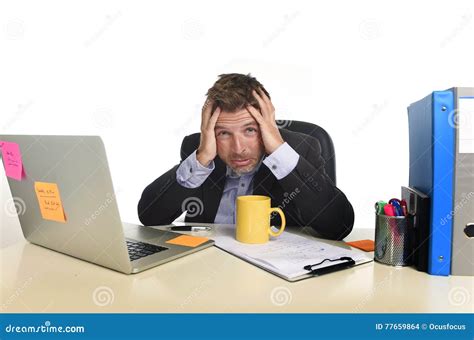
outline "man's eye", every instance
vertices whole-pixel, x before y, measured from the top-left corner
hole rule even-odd
[[[254,128],[248,128],[247,127],[246,132],[255,132],[258,131]]]
[[[228,132],[226,131],[222,131],[218,133],[218,136],[223,136],[228,135]]]

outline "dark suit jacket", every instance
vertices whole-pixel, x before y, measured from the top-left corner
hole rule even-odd
[[[324,161],[321,156],[321,148],[318,140],[310,136],[296,132],[280,129],[283,138],[300,156],[297,166],[290,174],[280,180],[276,178],[263,162],[253,178],[253,194],[271,196],[272,207],[279,206],[284,211],[288,226],[305,226],[309,225],[322,237],[330,239],[342,239],[351,232],[354,220],[354,214],[352,206],[342,191],[335,186],[324,170]],[[218,156],[214,159],[215,169],[200,187],[192,189],[181,186],[176,179],[176,171],[179,165],[175,166],[145,188],[138,205],[138,213],[140,221],[145,225],[157,225],[170,224],[183,212],[182,207],[185,200],[190,197],[195,197],[197,202],[202,202],[202,206],[187,215],[184,221],[210,223],[214,222],[221,198],[225,183],[226,165]],[[192,141],[188,136],[183,139],[182,149],[189,150],[195,150],[197,145],[188,145]],[[272,219],[272,225],[279,225],[280,217],[276,214]]]

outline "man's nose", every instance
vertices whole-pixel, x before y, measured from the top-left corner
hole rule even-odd
[[[244,152],[245,150],[245,145],[239,136],[233,136],[232,147],[232,152],[236,154],[240,154]]]

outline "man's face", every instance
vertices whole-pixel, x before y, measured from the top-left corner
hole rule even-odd
[[[217,146],[217,153],[220,158],[239,175],[247,173],[254,169],[263,155],[264,151],[264,145],[261,137],[259,125],[245,108],[235,112],[230,112],[222,111],[219,116],[216,123],[215,131]]]

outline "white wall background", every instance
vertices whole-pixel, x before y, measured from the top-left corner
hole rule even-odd
[[[336,148],[338,185],[348,196],[356,210],[356,228],[373,227],[373,205],[376,200],[400,195],[400,186],[408,184],[408,142],[406,106],[431,92],[455,86],[474,86],[473,13],[474,5],[472,1],[247,1],[2,1],[0,8],[0,132],[14,134],[99,134],[105,141],[123,221],[137,222],[136,205],[144,187],[179,161],[180,142],[185,135],[198,131],[204,94],[220,73],[231,72],[252,73],[262,82],[272,95],[278,118],[310,121],[321,125],[331,134]],[[7,182],[3,177],[1,183],[4,191]]]

